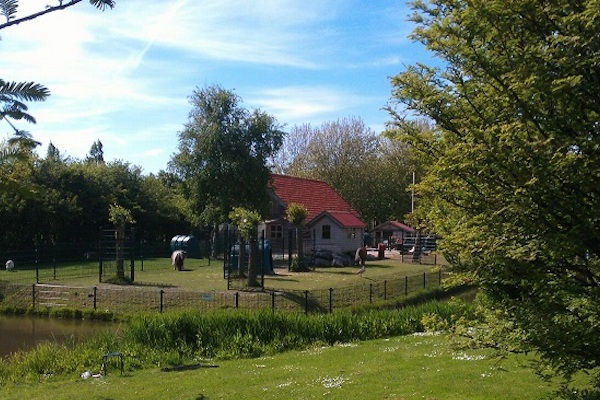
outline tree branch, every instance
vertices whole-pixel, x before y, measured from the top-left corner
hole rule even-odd
[[[42,11],[20,18],[9,21],[0,25],[0,30],[1,30],[10,26],[18,24],[22,22],[28,21],[49,13],[60,10],[65,9],[78,3],[83,0],[72,0],[64,4],[61,4],[57,6],[49,7]]]

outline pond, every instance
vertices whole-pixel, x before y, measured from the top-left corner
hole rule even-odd
[[[93,335],[104,330],[117,330],[120,324],[111,322],[83,320],[74,320],[60,319],[26,316],[8,316],[0,315],[0,357],[4,358],[18,350],[26,350],[34,347],[39,343],[47,341],[61,343],[79,340]]]

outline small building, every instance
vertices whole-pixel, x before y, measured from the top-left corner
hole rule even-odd
[[[333,188],[323,181],[273,174],[270,183],[270,194],[272,202],[269,220],[264,222],[259,229],[264,229],[266,238],[270,239],[275,252],[278,247],[280,252],[287,244],[289,232],[296,228],[285,219],[285,211],[288,204],[293,203],[301,204],[306,208],[308,213],[305,223],[305,229],[303,233],[305,250],[312,249],[325,249],[334,252],[353,252],[362,245],[365,224],[356,210],[349,205]]]
[[[403,243],[407,237],[414,237],[416,230],[413,228],[399,221],[392,221],[390,220],[378,225],[373,229],[373,233],[375,240],[375,244],[380,243],[385,243],[389,245],[393,243]]]

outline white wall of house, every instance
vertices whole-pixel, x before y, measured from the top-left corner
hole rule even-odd
[[[311,241],[310,246],[314,244],[317,249],[325,249],[337,252],[355,252],[358,247],[362,246],[363,240],[364,229],[360,228],[342,228],[328,216],[324,216],[315,223],[310,226],[311,234],[316,236],[314,238],[311,236]],[[323,235],[324,229],[326,234],[329,229],[329,238],[324,238]],[[329,228],[324,228],[325,226],[329,226]]]

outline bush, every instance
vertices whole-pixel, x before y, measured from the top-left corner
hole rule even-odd
[[[309,261],[306,257],[302,258],[302,260],[299,260],[298,257],[293,257],[290,269],[293,272],[309,272],[310,270],[309,266],[310,262]]]

